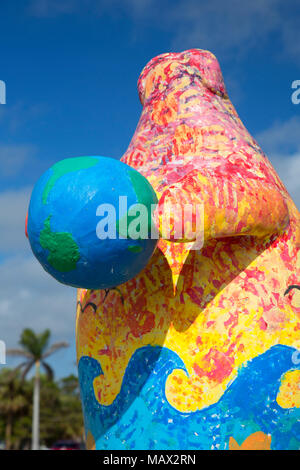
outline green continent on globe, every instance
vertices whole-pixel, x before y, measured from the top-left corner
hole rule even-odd
[[[47,259],[53,268],[61,272],[68,272],[76,269],[76,264],[80,257],[79,249],[71,234],[66,232],[52,232],[50,226],[50,221],[51,215],[44,221],[44,227],[40,234],[40,243],[43,249],[50,251],[49,255]]]
[[[137,245],[132,245],[128,247],[128,250],[134,253],[140,253],[138,252],[142,251],[142,247]]]
[[[129,169],[128,174],[137,198],[138,203],[143,205],[147,210],[147,227],[148,237],[151,233],[151,228],[153,223],[152,216],[153,205],[157,204],[158,200],[155,192],[151,185],[145,177],[141,174],[136,171]],[[128,229],[131,223],[137,216],[131,216],[127,213],[119,220],[117,220],[116,225],[117,232],[124,238],[130,238],[128,233]],[[142,250],[136,246],[128,247],[128,250],[136,253]]]
[[[150,212],[151,204],[157,203],[157,197],[155,192],[151,185],[145,177],[137,171],[129,170],[128,173],[135,192],[139,203],[145,205]]]
[[[77,157],[75,158],[71,158],[60,161],[52,166],[53,173],[49,179],[47,183],[43,192],[43,203],[46,204],[48,196],[51,190],[55,184],[58,179],[66,174],[71,172],[75,172],[83,169],[87,169],[96,165],[99,163],[98,159],[93,157]]]

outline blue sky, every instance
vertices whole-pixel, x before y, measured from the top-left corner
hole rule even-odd
[[[22,329],[28,326],[40,331],[48,327],[53,331],[53,341],[68,339],[71,345],[68,350],[58,353],[50,360],[59,376],[75,371],[74,329],[75,319],[75,290],[58,284],[47,275],[33,258],[24,234],[24,220],[32,186],[42,172],[62,158],[84,155],[102,155],[120,158],[128,146],[138,121],[141,110],[136,85],[140,71],[151,58],[161,53],[196,48],[212,50],[219,60],[230,97],[245,125],[256,138],[276,168],[299,208],[300,202],[300,106],[292,103],[292,81],[300,79],[300,4],[298,0],[209,0],[62,0],[2,0],[0,6],[0,80],[5,81],[7,89],[6,104],[0,106],[0,338],[10,347],[15,346]],[[16,363],[8,358],[8,364]]]

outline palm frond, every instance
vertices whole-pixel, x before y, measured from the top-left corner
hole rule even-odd
[[[20,364],[17,367],[12,370],[8,370],[5,378],[1,378],[0,385],[0,387],[3,386],[7,387],[8,384],[17,378],[19,372],[22,368],[28,364],[28,362],[24,362]]]
[[[48,379],[52,381],[53,380],[54,374],[53,369],[50,367],[51,366],[44,361],[41,362],[41,363],[43,366],[46,372]]]
[[[49,329],[46,329],[46,330],[38,335],[37,335],[39,340],[41,351],[43,351],[47,348],[51,333]]]
[[[32,367],[35,363],[35,362],[34,358],[33,360],[27,363],[26,367],[25,367],[21,376],[21,380],[24,381],[26,376]]]
[[[15,356],[27,357],[25,358],[32,359],[33,357],[33,355],[29,352],[22,349],[18,349],[17,348],[13,349],[10,349],[6,350],[6,354],[8,355]]]
[[[36,354],[37,337],[33,330],[27,328],[22,331],[20,341],[19,340],[20,345],[24,347],[24,349],[34,355]]]
[[[48,357],[58,350],[62,348],[68,347],[69,345],[69,343],[65,342],[59,342],[55,343],[43,354],[42,359],[44,359]]]
[[[21,335],[20,343],[24,348],[24,349],[30,353],[34,356],[35,360],[41,359],[43,352],[47,347],[49,341],[50,335],[50,330],[46,330],[38,335],[32,330],[28,328],[24,329]]]
[[[28,362],[27,360],[26,362],[24,362],[20,364],[11,371],[11,377],[13,378],[17,376],[19,372],[23,367],[27,366]]]

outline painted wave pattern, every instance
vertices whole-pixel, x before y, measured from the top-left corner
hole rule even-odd
[[[300,449],[300,408],[282,409],[275,400],[281,383],[281,378],[287,371],[300,369],[299,363],[293,359],[296,349],[287,346],[277,345],[250,361],[239,370],[237,378],[230,384],[220,400],[215,404],[199,411],[188,413],[179,412],[168,403],[165,394],[165,385],[168,375],[175,369],[187,370],[178,355],[166,347],[152,346],[142,347],[134,353],[127,367],[120,392],[114,401],[110,406],[103,406],[96,400],[93,385],[93,379],[103,373],[100,365],[95,359],[85,356],[79,360],[79,375],[85,422],[86,432],[90,431],[96,443],[96,449],[116,450],[121,449],[152,449],[156,450],[169,449],[177,450],[214,449],[228,449],[229,437],[233,436],[237,441],[242,442],[251,434],[260,431],[271,435],[271,450],[291,450]]]

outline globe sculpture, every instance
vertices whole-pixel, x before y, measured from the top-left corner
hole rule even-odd
[[[179,53],[167,53],[152,59],[143,70],[138,81],[138,90],[143,109],[136,131],[122,161],[142,174],[155,190],[158,201],[154,219],[160,235],[157,248],[141,270],[125,282],[101,290],[93,288],[93,279],[87,283],[84,274],[78,278],[82,288],[78,290],[76,329],[77,359],[88,449],[194,449],[300,449],[300,443],[300,291],[300,214],[277,174],[257,143],[242,124],[228,96],[217,59],[208,51],[193,49]],[[177,230],[184,208],[202,207],[199,225],[192,214],[179,237]],[[49,214],[44,212],[42,230],[64,231],[64,227],[47,222]],[[102,279],[101,271],[106,272],[105,263],[95,263],[93,271],[96,280]],[[71,220],[67,230],[78,244],[75,227],[77,218]],[[178,207],[166,227],[165,216],[169,205]],[[98,186],[93,176],[98,166],[90,166],[91,188]],[[73,172],[69,180],[76,193],[80,185]],[[78,262],[78,271],[85,268]],[[57,199],[54,209],[59,212]],[[110,198],[112,188],[107,185]],[[77,217],[84,217],[84,209]]]
[[[154,191],[146,179],[138,172],[122,162],[110,158],[100,157],[80,157],[61,160],[43,174],[35,186],[31,197],[27,225],[27,231],[32,250],[35,255],[46,271],[59,281],[70,286],[93,289],[110,288],[126,282],[140,272],[147,263],[153,252],[157,243],[157,238],[151,238],[152,218],[151,205],[155,206],[157,199]],[[146,212],[140,216],[146,233],[141,234],[139,230],[132,230],[132,238],[130,223],[135,229],[138,222],[134,216],[141,204]]]

